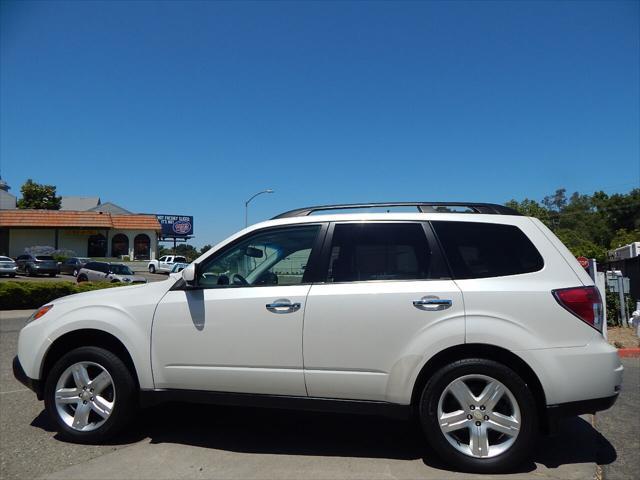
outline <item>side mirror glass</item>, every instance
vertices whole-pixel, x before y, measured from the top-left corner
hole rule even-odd
[[[192,284],[195,280],[196,272],[196,265],[195,263],[191,263],[186,267],[182,270],[182,277],[188,284]]]

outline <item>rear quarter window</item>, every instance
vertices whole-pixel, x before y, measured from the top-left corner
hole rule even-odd
[[[459,279],[482,278],[505,276],[529,273],[541,270],[544,265],[542,257],[528,237],[517,226],[485,223],[445,221],[433,221],[432,223],[451,267],[454,278]]]

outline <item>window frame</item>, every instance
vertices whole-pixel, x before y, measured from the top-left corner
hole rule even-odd
[[[292,287],[302,285],[311,285],[316,282],[320,258],[326,234],[329,226],[329,222],[320,222],[298,223],[268,227],[252,231],[236,239],[223,247],[208,257],[202,262],[195,264],[195,280],[193,285],[187,285],[186,282],[179,282],[171,289],[190,290],[215,290],[231,288],[253,288],[276,287]],[[311,251],[303,279],[308,279],[298,284],[290,285],[226,285],[204,286],[199,284],[198,281],[202,268],[214,261],[251,237],[280,230],[288,230],[292,228],[308,227],[309,226],[320,226],[316,239],[311,247]]]
[[[430,223],[424,220],[346,220],[330,222],[325,238],[322,249],[322,254],[319,260],[319,268],[317,281],[313,283],[332,285],[370,283],[395,282],[414,282],[443,281],[452,280],[452,276],[451,271]],[[365,224],[369,225],[392,224],[417,224],[422,226],[426,241],[431,250],[431,254],[430,265],[437,265],[437,268],[442,272],[442,276],[437,278],[399,279],[363,280],[339,282],[329,282],[328,277],[329,263],[331,256],[332,243],[335,227],[337,225],[344,225],[346,224]]]

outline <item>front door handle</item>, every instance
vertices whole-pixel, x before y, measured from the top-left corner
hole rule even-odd
[[[452,305],[452,300],[448,299],[441,299],[435,296],[426,296],[418,300],[413,300],[413,305],[421,310],[436,311],[444,310],[450,308]]]
[[[281,314],[288,313],[292,313],[298,311],[302,305],[299,303],[292,303],[288,300],[284,299],[279,299],[270,304],[266,304],[266,309],[273,313]]]

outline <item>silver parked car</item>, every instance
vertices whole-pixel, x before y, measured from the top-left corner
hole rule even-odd
[[[89,262],[84,267],[79,270],[77,277],[77,282],[92,281],[120,282],[130,284],[143,283],[147,282],[146,278],[140,276],[136,276],[132,270],[127,266],[123,264],[100,262]]]
[[[11,277],[15,277],[17,268],[15,261],[9,257],[4,256],[0,256],[0,276],[7,275]]]

